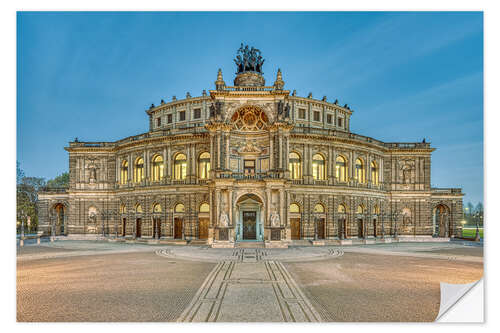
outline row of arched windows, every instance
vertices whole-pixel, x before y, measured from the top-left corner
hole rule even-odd
[[[313,155],[312,162],[312,175],[314,180],[326,180],[326,172],[325,159],[323,155],[318,153]],[[289,165],[290,177],[293,179],[301,179],[302,162],[299,154],[295,152],[291,152],[289,155]],[[335,165],[335,177],[340,182],[348,182],[348,163],[346,158],[340,155],[336,158]],[[355,164],[355,169],[354,178],[360,183],[366,183],[366,167],[363,159],[357,157]],[[371,179],[373,184],[378,184],[379,180],[379,171],[376,161],[371,161]]]
[[[289,207],[289,212],[292,213],[299,213],[302,211],[301,210],[300,206],[296,203],[292,203]],[[323,205],[319,203],[314,206],[314,213],[324,213],[325,209]],[[337,209],[337,212],[345,214],[347,211],[346,207],[344,204],[340,204]],[[363,214],[365,213],[365,209],[363,205],[358,205],[356,211],[357,214]],[[375,215],[380,213],[380,209],[378,205],[374,205],[374,211]]]
[[[202,203],[199,207],[199,212],[202,213],[208,213],[210,212],[210,208],[209,204],[205,202],[206,203]],[[185,213],[185,208],[184,204],[180,203],[179,203],[174,206],[174,213]],[[155,213],[160,213],[162,212],[162,208],[161,204],[157,203],[155,203],[152,207],[152,212]],[[135,213],[142,213],[144,212],[141,204],[136,204],[135,207]],[[121,214],[125,214],[127,213],[127,209],[126,205],[122,204],[120,207],[120,212]]]
[[[182,153],[179,153],[174,156],[173,179],[180,180],[186,179],[187,175],[187,159],[186,155]],[[160,155],[155,155],[152,160],[151,171],[151,179],[154,183],[160,181],[164,176],[164,158]],[[204,179],[208,179],[210,170],[210,152],[203,152],[198,157],[199,178]],[[135,160],[133,167],[133,183],[139,183],[145,178],[144,167],[144,161],[142,157],[140,157]],[[127,160],[123,160],[121,165],[120,178],[120,184],[126,184],[128,181],[129,164]]]

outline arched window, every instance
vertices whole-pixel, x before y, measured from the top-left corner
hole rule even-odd
[[[347,163],[346,159],[342,156],[338,156],[336,159],[336,175],[337,181],[342,182],[346,182],[347,180]]]
[[[338,213],[346,213],[346,207],[342,204],[341,203],[338,207]]]
[[[161,205],[158,203],[157,203],[153,205],[153,212],[156,213],[161,213],[162,211]]]
[[[380,214],[380,207],[377,205],[375,205],[374,208],[374,214]]]
[[[289,155],[289,167],[290,175],[291,179],[300,179],[301,177],[301,161],[300,157],[297,153],[293,152],[292,151]]]
[[[162,156],[158,155],[157,155],[153,158],[152,163],[152,181],[157,182],[161,180],[163,176],[164,165]]]
[[[323,205],[321,204],[316,204],[314,207],[314,213],[324,213],[325,211],[325,209]]]
[[[355,179],[360,183],[364,183],[365,181],[365,167],[363,162],[362,159],[358,158],[357,160],[356,158],[355,169]]]
[[[209,213],[210,211],[210,207],[208,203],[203,203],[200,205],[199,212],[204,213]]]
[[[174,163],[174,179],[179,180],[181,180],[186,179],[187,171],[187,159],[185,154],[180,153],[175,156]]]
[[[141,205],[139,204],[137,204],[136,207],[135,211],[137,212],[135,213],[143,213],[143,210]]]
[[[315,154],[314,156],[313,154],[312,169],[313,179],[318,180],[325,180],[325,162],[324,157],[320,154]]]
[[[123,214],[127,213],[127,210],[126,205],[122,204],[121,203],[120,209],[120,213]]]
[[[371,180],[372,184],[378,185],[379,181],[378,182],[379,176],[379,171],[377,165],[378,164],[374,161],[372,161],[371,164]]]
[[[174,211],[176,213],[184,213],[185,211],[185,206],[181,203],[180,203],[175,206]]]
[[[298,204],[294,203],[292,203],[289,208],[290,213],[300,213],[300,206]]]
[[[128,162],[125,160],[123,160],[121,165],[120,178],[120,184],[127,184],[128,180]]]
[[[198,161],[199,173],[199,178],[202,179],[208,179],[211,165],[210,167],[210,153],[206,152],[203,152],[199,157]]]
[[[358,205],[356,212],[358,214],[363,214],[364,212],[364,207],[362,205]]]
[[[137,183],[141,182],[144,178],[144,161],[142,158],[138,158],[135,163],[134,168],[134,182]]]

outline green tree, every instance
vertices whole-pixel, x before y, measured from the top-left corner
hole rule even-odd
[[[68,188],[69,186],[69,174],[68,172],[64,172],[64,173],[52,179],[47,182],[47,187],[52,188]]]
[[[38,223],[38,214],[37,209],[38,191],[46,185],[45,179],[36,177],[22,177],[19,184],[17,184],[16,202],[17,208],[17,220],[21,221],[22,218],[26,224],[27,217],[30,217],[30,230],[36,230]]]

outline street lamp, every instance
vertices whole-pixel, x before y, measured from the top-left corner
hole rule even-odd
[[[394,222],[394,236],[392,237],[397,238],[397,233],[398,229],[397,226],[397,222],[399,215],[399,213],[397,212],[393,212],[392,214],[392,218]]]

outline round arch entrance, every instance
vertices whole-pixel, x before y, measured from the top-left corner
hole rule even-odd
[[[67,209],[65,204],[60,202],[57,203],[52,206],[51,222],[51,226],[54,230],[53,231],[55,235],[63,235],[67,233],[66,222],[66,215]]]
[[[254,194],[243,194],[237,201],[235,215],[237,217],[236,230],[236,241],[263,241],[263,225],[262,220],[263,202],[261,198]]]

